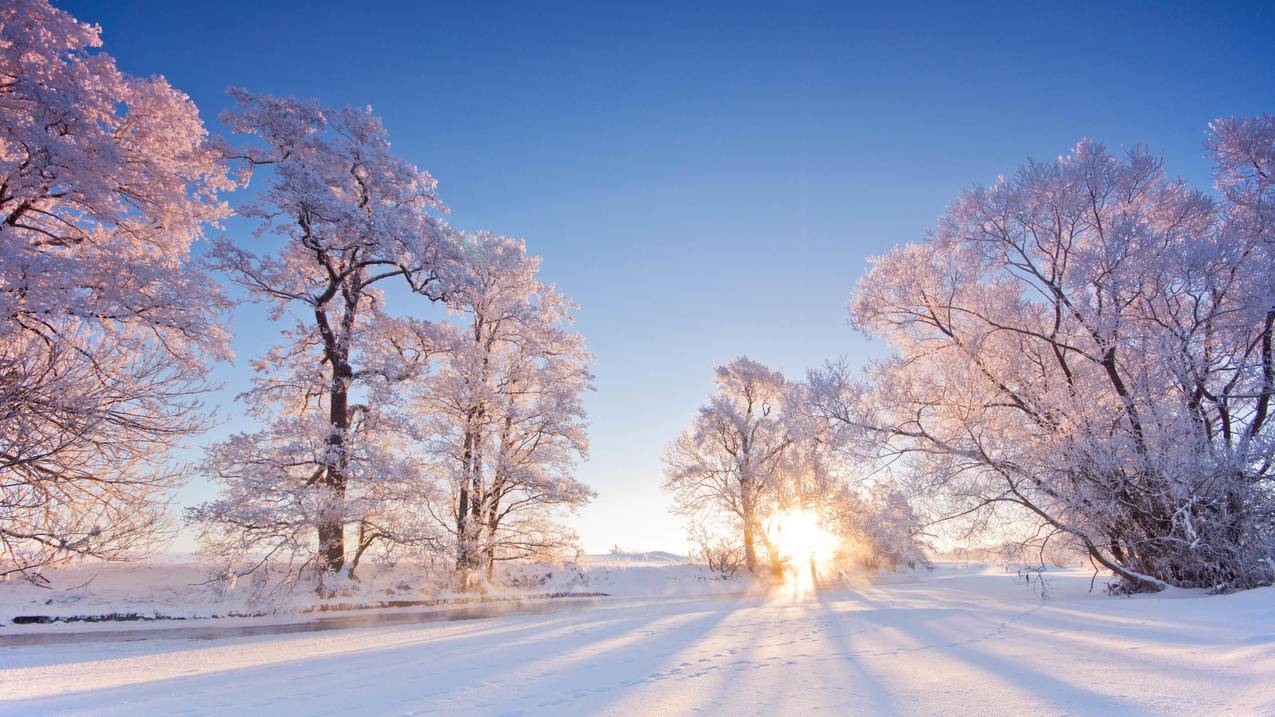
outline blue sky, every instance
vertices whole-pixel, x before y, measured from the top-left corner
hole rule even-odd
[[[1114,147],[1142,143],[1165,155],[1170,172],[1204,188],[1209,180],[1201,143],[1213,116],[1275,111],[1275,2],[1125,5],[1045,3],[934,4],[650,3],[367,4],[340,2],[56,2],[83,20],[103,25],[105,47],[130,74],[162,74],[196,101],[213,131],[229,84],[276,94],[316,97],[328,104],[370,104],[382,116],[399,154],[436,175],[454,226],[521,236],[544,261],[543,275],[580,304],[578,324],[596,355],[597,391],[590,396],[592,458],[580,474],[600,495],[577,521],[584,548],[686,549],[680,524],[666,513],[659,455],[709,393],[712,366],[743,353],[797,376],[808,366],[845,354],[858,361],[878,350],[846,326],[845,303],[867,257],[923,235],[961,188],[1010,172],[1024,157],[1051,158],[1087,135]],[[248,306],[235,316],[239,365],[218,371],[228,387],[217,398],[228,421],[214,435],[245,426],[228,398],[246,384],[247,364],[275,335],[262,307]],[[196,483],[180,496],[187,504],[212,495],[209,486]]]

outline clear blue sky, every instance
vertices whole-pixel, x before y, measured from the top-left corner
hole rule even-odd
[[[103,25],[106,49],[133,74],[161,74],[193,97],[215,132],[226,86],[375,107],[401,155],[436,175],[454,226],[521,236],[544,261],[543,275],[581,305],[578,324],[596,355],[597,391],[589,399],[593,456],[580,472],[600,495],[578,520],[584,548],[686,549],[680,525],[666,514],[659,455],[709,393],[712,366],[742,353],[798,376],[808,366],[843,354],[859,360],[875,349],[846,326],[845,303],[866,257],[921,236],[962,187],[1010,172],[1023,157],[1053,158],[1087,135],[1115,146],[1144,143],[1166,155],[1170,172],[1205,187],[1209,176],[1201,147],[1207,122],[1215,116],[1275,111],[1275,2],[1122,5],[1059,3],[934,4],[653,3],[365,4],[346,2],[56,2],[80,18]],[[246,363],[274,338],[261,307],[246,307],[236,316],[238,366],[218,372],[228,385],[221,402],[246,384]],[[208,485],[193,485],[181,495],[186,503],[211,495]],[[243,425],[225,405],[230,422],[216,434]]]

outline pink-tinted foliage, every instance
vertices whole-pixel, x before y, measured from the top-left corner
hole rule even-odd
[[[1267,581],[1273,573],[1268,560],[1275,530],[1271,467],[1275,454],[1269,408],[1272,385],[1272,225],[1270,219],[1271,117],[1215,122],[1213,140],[1220,201],[1166,177],[1160,160],[1138,147],[1120,157],[1087,140],[1056,162],[1028,162],[1015,175],[958,197],[929,238],[875,259],[850,305],[856,326],[890,341],[898,357],[876,364],[862,380],[837,365],[812,377],[822,410],[871,454],[892,456],[908,463],[926,495],[945,497],[944,512],[983,528],[1021,520],[1033,534],[1072,542],[1137,590],[1166,584],[1227,588]]]
[[[539,258],[527,256],[523,242],[484,232],[463,236],[463,261],[454,278],[447,304],[456,320],[440,328],[436,371],[418,384],[417,412],[426,436],[425,445],[438,475],[444,478],[446,502],[436,512],[440,528],[450,533],[460,578],[469,585],[477,581],[482,568],[490,578],[496,561],[530,557],[555,557],[571,546],[574,536],[559,515],[583,505],[595,494],[573,474],[577,460],[588,453],[583,395],[592,385],[584,339],[569,327],[574,305],[553,288],[538,281]]]
[[[31,576],[39,566],[80,554],[118,560],[145,549],[163,521],[166,491],[183,476],[180,470],[164,464],[168,449],[202,425],[198,399],[209,360],[229,357],[225,331],[216,323],[225,303],[215,284],[189,262],[191,245],[229,211],[217,194],[234,187],[191,101],[160,77],[138,78],[119,73],[109,55],[99,51],[99,31],[40,0],[15,0],[0,7],[0,395],[0,540],[5,548],[0,573],[17,570]]]
[[[393,155],[384,128],[369,109],[320,107],[316,102],[263,96],[232,88],[238,108],[222,115],[223,122],[250,139],[244,147],[223,147],[226,153],[243,161],[247,175],[265,182],[254,201],[239,208],[241,215],[258,220],[257,236],[283,239],[281,249],[262,254],[229,241],[216,242],[209,261],[258,300],[271,304],[270,318],[289,323],[283,342],[255,363],[256,386],[241,398],[266,427],[209,448],[206,470],[225,486],[220,498],[191,510],[208,546],[239,564],[233,570],[255,570],[249,559],[269,556],[291,567],[284,577],[293,578],[313,568],[326,592],[334,579],[352,577],[361,557],[371,545],[427,545],[432,538],[422,527],[420,501],[430,498],[417,462],[410,460],[414,428],[403,412],[401,384],[428,369],[438,331],[434,324],[390,313],[382,287],[397,284],[400,292],[436,300],[446,297],[459,256],[459,245],[449,227],[434,215],[440,209],[433,177]]]

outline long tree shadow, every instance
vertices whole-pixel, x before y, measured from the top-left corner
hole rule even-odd
[[[856,690],[852,693],[869,703],[862,712],[873,714],[890,714],[895,712],[891,693],[883,687],[878,679],[864,669],[858,656],[851,632],[846,629],[846,620],[847,614],[833,609],[834,596],[826,593],[817,593],[818,603],[822,613],[820,622],[824,627],[824,631],[842,658],[842,662],[854,675],[857,685],[862,685],[862,690]],[[863,600],[870,605],[875,603]]]
[[[703,605],[705,609],[687,618],[684,613],[675,623],[657,631],[648,628],[640,630],[640,639],[629,644],[624,658],[610,664],[589,665],[585,670],[565,671],[556,667],[552,682],[537,682],[533,691],[542,697],[526,701],[531,712],[552,714],[609,713],[608,706],[625,697],[633,690],[642,686],[687,677],[696,666],[682,666],[677,656],[693,646],[700,644],[741,607],[756,601],[748,598],[736,601],[714,601]],[[591,660],[600,655],[591,652],[585,656]]]
[[[1015,621],[1035,611],[1028,610],[998,622],[994,621],[980,634],[965,636],[946,634],[934,629],[933,622],[902,621],[892,625],[911,638],[916,647],[898,652],[903,655],[932,651],[972,670],[986,672],[1040,700],[1047,713],[1108,714],[1135,715],[1146,711],[1140,704],[1121,697],[1093,690],[1084,685],[1062,679],[1054,674],[1030,667],[1028,662],[997,655],[984,648],[989,644],[1007,639]]]
[[[1080,644],[1093,648],[1119,647],[1131,640],[1144,643],[1152,643],[1181,648],[1201,647],[1211,644],[1225,644],[1226,640],[1217,639],[1217,627],[1212,625],[1184,625],[1159,627],[1123,622],[1114,624],[1086,620],[1083,614],[1066,614],[1046,609],[1038,614],[1032,625],[1024,628],[1042,637]]]
[[[221,714],[235,709],[274,710],[282,706],[301,713],[344,713],[374,703],[389,709],[419,712],[452,711],[467,703],[480,710],[491,710],[497,703],[524,704],[548,693],[565,702],[623,687],[628,675],[647,673],[664,654],[700,639],[733,610],[730,604],[717,603],[712,610],[689,614],[652,615],[650,610],[624,615],[581,613],[566,625],[557,625],[550,636],[536,633],[544,624],[503,624],[471,635],[457,634],[435,642],[428,633],[387,648],[368,647],[297,658],[283,653],[270,662],[186,676],[171,676],[115,687],[68,692],[49,697],[0,703],[0,713],[17,715],[93,713],[98,714]],[[623,673],[581,678],[581,665],[626,648],[634,648],[636,657]],[[243,644],[247,648],[287,650],[286,641],[270,645]],[[501,641],[502,635],[529,632],[518,641]],[[661,645],[659,652],[635,649],[648,642]],[[553,701],[540,700],[546,710]]]
[[[471,620],[426,626],[413,624],[390,628],[351,628],[345,631],[212,639],[205,637],[154,640],[138,638],[128,642],[118,642],[112,639],[100,644],[90,637],[85,642],[93,657],[70,662],[65,659],[67,648],[60,646],[42,650],[32,658],[24,650],[23,658],[2,667],[17,670],[45,667],[65,666],[81,674],[102,674],[118,667],[121,661],[132,659],[161,659],[173,662],[206,659],[214,663],[223,653],[242,647],[250,648],[272,638],[302,650],[345,637],[353,644],[340,650],[320,650],[322,654],[294,657],[274,656],[257,664],[244,664],[243,668],[262,666],[281,666],[296,662],[342,656],[348,657],[366,651],[428,643],[433,650],[455,641],[473,641],[496,634],[513,641],[545,639],[552,637],[555,629],[578,620],[570,615],[562,615],[539,621],[529,621],[517,616],[484,620]],[[363,637],[372,634],[391,643],[360,646]],[[61,691],[58,697],[69,697],[95,688]],[[143,686],[149,680],[137,679],[119,687]],[[0,693],[0,704],[8,696]],[[239,668],[227,667],[222,672]],[[215,669],[203,674],[214,674]]]
[[[698,659],[691,673],[677,676],[682,679],[702,680],[714,675],[718,680],[717,685],[711,692],[705,691],[698,695],[696,701],[701,709],[710,707],[725,714],[728,697],[733,696],[736,676],[753,665],[750,658],[759,637],[765,629],[765,624],[757,620],[743,620],[737,625],[743,634],[729,633],[721,635],[724,644],[709,644],[704,646],[706,656]],[[762,608],[762,601],[758,600],[742,607],[750,611]]]
[[[836,654],[844,649],[826,621],[828,613],[815,599],[783,605],[784,611],[798,615],[785,621],[800,624],[806,631],[803,640],[786,639],[776,644],[754,646],[747,659],[753,669],[766,678],[765,682],[754,685],[746,708],[754,714],[798,714],[831,709],[833,714],[861,713],[868,714],[892,714],[889,702],[878,698],[876,685],[861,674],[847,675],[842,668],[848,667]],[[873,706],[866,711],[858,707],[865,699]],[[793,633],[783,633],[786,638],[796,637]],[[822,654],[830,647],[833,654]]]

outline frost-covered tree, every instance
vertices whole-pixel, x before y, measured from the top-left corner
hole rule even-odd
[[[1086,140],[1055,162],[1030,162],[991,187],[970,189],[955,201],[930,237],[874,260],[851,302],[855,325],[892,343],[898,356],[874,365],[862,381],[837,365],[813,376],[821,411],[863,444],[909,460],[926,493],[945,497],[945,515],[1002,523],[1012,517],[1045,527],[1044,534],[1071,541],[1134,590],[1170,585],[1233,588],[1270,581],[1275,533],[1272,426],[1269,406],[1275,375],[1272,364],[1272,143],[1274,119],[1219,120],[1209,145],[1217,160],[1217,200],[1166,177],[1160,160],[1138,147],[1119,157]]]
[[[890,483],[879,482],[870,486],[863,495],[848,491],[837,505],[836,522],[837,530],[856,557],[870,567],[886,566],[893,569],[902,566],[912,567],[929,564],[920,539],[925,527],[924,519],[913,509],[912,503],[904,491]]]
[[[590,501],[594,492],[574,477],[575,464],[588,451],[582,395],[590,388],[589,357],[581,336],[570,328],[572,303],[537,279],[540,258],[528,257],[523,242],[484,232],[464,237],[463,266],[450,291],[447,303],[457,320],[448,325],[441,340],[437,370],[421,383],[417,408],[428,431],[426,445],[436,468],[447,478],[448,502],[438,513],[444,528],[452,532],[458,573],[467,587],[474,585],[482,568],[490,580],[495,561],[554,554],[573,542],[573,533],[555,517],[563,509],[571,510]]]
[[[17,571],[38,580],[38,567],[80,554],[116,560],[139,554],[164,520],[168,490],[182,479],[184,470],[168,463],[168,451],[202,425],[199,399],[209,361],[229,357],[225,333],[216,321],[224,303],[214,283],[189,263],[189,250],[207,226],[228,214],[217,194],[232,187],[220,155],[211,148],[194,103],[160,77],[138,78],[121,73],[101,47],[100,31],[41,0],[13,0],[0,6],[0,547],[0,575]]]
[[[743,356],[715,369],[714,382],[718,390],[700,410],[690,426],[668,448],[664,456],[666,480],[663,488],[673,496],[675,511],[690,518],[693,524],[726,520],[742,544],[745,568],[754,574],[758,569],[758,543],[767,551],[771,572],[777,576],[783,569],[779,549],[769,538],[763,522],[786,497],[794,434],[787,417],[787,406],[792,397],[792,386],[781,373]]]
[[[362,553],[370,530],[390,538],[398,529],[386,526],[380,506],[404,485],[417,485],[416,469],[398,459],[387,436],[405,430],[392,412],[395,385],[412,378],[426,364],[432,341],[429,324],[390,316],[379,288],[393,282],[433,301],[442,298],[456,249],[451,231],[429,212],[440,209],[432,176],[393,155],[384,128],[369,109],[319,107],[317,103],[230,91],[239,106],[221,118],[230,128],[258,140],[237,152],[252,170],[268,167],[267,182],[255,201],[240,208],[240,214],[260,220],[257,236],[274,235],[284,242],[277,253],[260,255],[229,241],[219,241],[211,253],[212,262],[257,299],[271,303],[273,320],[295,319],[282,344],[257,363],[258,385],[244,397],[266,422],[265,430],[212,447],[208,469],[227,484],[222,498],[195,509],[190,515],[214,535],[230,531],[248,549],[254,535],[265,534],[268,545],[278,544],[276,521],[286,524],[290,542],[306,539],[325,577],[351,570],[347,533],[358,535],[353,559]]]
[[[362,308],[351,335],[353,373],[339,465],[343,482],[339,496],[321,483],[332,463],[330,389],[322,337],[302,322],[284,335],[290,341],[256,361],[254,387],[238,398],[264,427],[258,431],[236,434],[207,448],[201,471],[223,487],[219,497],[187,511],[206,550],[224,560],[234,580],[251,574],[265,587],[286,587],[306,576],[322,575],[324,593],[334,588],[333,573],[352,580],[369,549],[388,555],[397,550],[433,551],[443,542],[428,520],[428,501],[434,497],[434,480],[415,444],[421,436],[414,418],[405,409],[405,382],[427,370],[434,329],[429,324],[386,316],[373,300]],[[346,553],[339,567],[329,565],[329,553],[319,550],[319,527],[339,523]]]
[[[808,382],[790,386],[785,419],[792,445],[777,474],[773,512],[781,519],[796,512],[810,517],[824,535],[822,570],[834,570],[860,564],[869,568],[906,566],[910,568],[928,564],[922,539],[926,525],[889,467],[863,461],[848,443],[844,427],[828,421],[822,411],[822,404]]]

